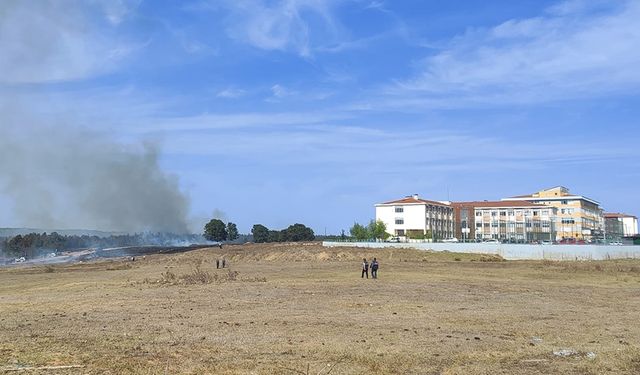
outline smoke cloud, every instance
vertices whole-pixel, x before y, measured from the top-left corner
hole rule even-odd
[[[159,149],[152,143],[122,143],[106,133],[79,126],[80,122],[71,111],[57,108],[54,101],[49,100],[49,95],[57,91],[64,95],[67,82],[86,80],[117,69],[132,48],[126,39],[118,36],[118,27],[135,8],[138,1],[97,0],[88,2],[68,0],[0,0],[0,72],[0,201],[4,207],[8,200],[10,208],[0,207],[4,212],[9,211],[7,224],[52,229],[72,228],[130,232],[152,231],[187,233],[188,198],[179,190],[177,179],[163,172],[159,166]],[[107,128],[108,121],[97,125],[91,123],[91,128]],[[107,107],[105,103],[99,103],[95,109]]]
[[[10,116],[0,110],[0,193],[5,194],[13,204],[13,216],[21,225],[44,228],[75,228],[130,232],[153,231],[187,233],[188,198],[179,190],[177,179],[163,172],[159,166],[158,147],[150,143],[128,144],[118,142],[107,134],[71,125],[33,125],[29,116]]]

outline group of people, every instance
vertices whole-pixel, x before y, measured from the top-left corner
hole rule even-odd
[[[219,269],[220,267],[225,268],[227,263],[225,258],[221,259],[223,260],[217,259],[216,260],[216,268]]]
[[[374,257],[372,261],[369,263],[366,258],[363,258],[362,269],[362,278],[369,278],[369,269],[371,269],[371,275],[373,279],[377,279],[377,275],[379,266],[379,264],[376,258]]]

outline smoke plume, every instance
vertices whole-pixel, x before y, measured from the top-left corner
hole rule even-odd
[[[21,225],[44,228],[76,228],[131,232],[151,231],[181,233],[187,233],[188,198],[179,190],[176,178],[165,173],[159,168],[157,147],[152,144],[127,144],[116,141],[107,134],[79,127],[64,124],[32,125],[27,116],[9,116],[0,109],[0,194],[5,194],[13,204],[12,211],[14,217]]]

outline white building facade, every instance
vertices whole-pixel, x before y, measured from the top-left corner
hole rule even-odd
[[[380,220],[385,223],[388,233],[395,236],[402,236],[410,238],[445,239],[453,237],[454,233],[454,220],[453,209],[450,205],[440,202],[421,199],[418,195],[413,195],[398,200],[377,204],[375,205],[376,211],[376,220]]]

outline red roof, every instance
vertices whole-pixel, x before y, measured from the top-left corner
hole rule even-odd
[[[636,218],[635,216],[621,213],[605,213],[602,215],[606,218]]]
[[[464,206],[469,207],[479,207],[486,208],[497,207],[501,208],[516,207],[545,207],[545,206],[526,201],[472,201],[468,202],[452,202],[452,206],[456,207],[456,206],[460,207]]]
[[[421,199],[422,198],[414,198],[410,196],[411,197],[406,197],[401,199],[382,203],[383,205],[400,204],[428,204],[441,206],[445,207],[449,207],[448,205],[440,202]]]

